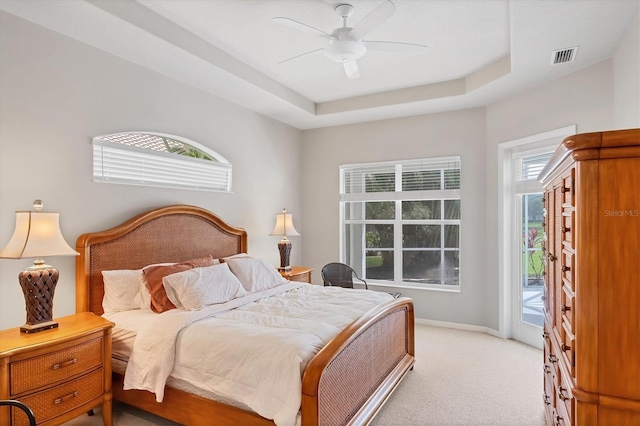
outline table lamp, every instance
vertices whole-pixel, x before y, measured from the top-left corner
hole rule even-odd
[[[58,327],[58,323],[52,320],[53,301],[55,289],[59,275],[58,269],[44,263],[43,256],[66,256],[79,254],[67,244],[62,235],[59,226],[59,213],[42,212],[43,204],[41,200],[34,200],[34,212],[16,211],[16,225],[13,235],[8,243],[0,252],[0,258],[18,259],[25,258],[36,258],[32,266],[21,271],[18,276],[25,300],[27,319],[25,325],[20,328],[21,332],[28,333],[33,333]]]
[[[296,230],[293,224],[292,218],[292,214],[286,213],[286,209],[283,209],[282,212],[276,215],[276,224],[273,231],[268,235],[275,236],[284,236],[278,244],[281,265],[277,270],[284,271],[290,271],[291,269],[290,263],[291,243],[287,238],[287,236],[296,236],[300,235]]]

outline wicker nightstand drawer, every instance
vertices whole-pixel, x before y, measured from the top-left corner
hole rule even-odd
[[[102,369],[97,370],[77,379],[31,395],[23,398],[18,399],[32,409],[39,424],[40,423],[47,421],[90,401],[101,396],[103,392],[104,380],[104,373]],[[15,415],[11,421],[14,426],[29,425],[28,421],[25,415]],[[15,413],[20,410],[13,409]]]
[[[41,356],[23,361],[11,363],[10,367],[11,387],[11,394],[15,395],[66,379],[75,375],[99,366],[102,361],[102,337],[91,341]]]

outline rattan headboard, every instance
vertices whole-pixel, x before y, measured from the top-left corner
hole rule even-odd
[[[76,312],[90,311],[99,315],[103,314],[102,303],[104,289],[101,270],[138,269],[150,264],[166,262],[179,262],[190,259],[209,255],[219,258],[247,251],[247,235],[244,229],[231,226],[211,212],[200,207],[181,205],[174,205],[156,209],[141,214],[116,227],[103,231],[84,234],[77,239],[76,248],[80,254],[76,262]]]

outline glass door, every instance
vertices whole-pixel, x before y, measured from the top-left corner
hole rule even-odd
[[[544,281],[544,232],[542,223],[544,218],[542,200],[543,193],[534,193],[521,195],[521,241],[522,251],[520,273],[522,283],[521,290],[521,321],[542,328],[543,324],[543,309],[542,296]]]

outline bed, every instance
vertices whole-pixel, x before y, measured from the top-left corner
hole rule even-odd
[[[302,425],[325,425],[368,424],[414,364],[414,313],[411,299],[400,298],[391,300],[373,308],[344,328],[311,359],[303,373],[300,413]],[[221,258],[247,252],[247,233],[242,229],[229,225],[212,212],[195,206],[175,205],[159,208],[140,214],[120,225],[104,231],[82,234],[77,241],[76,302],[76,312],[90,311],[98,315],[103,315],[102,299],[104,294],[102,270],[138,269],[148,265],[166,262],[177,262],[205,256]],[[124,378],[122,374],[113,372],[113,398],[117,400],[182,424],[193,425],[213,424],[220,425],[274,425],[273,421],[260,416],[253,412],[167,386],[164,390],[164,400],[158,404],[153,393],[140,390],[123,390]]]

